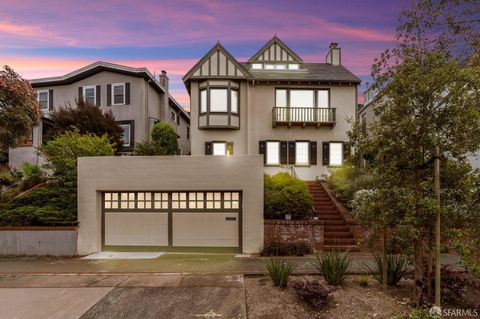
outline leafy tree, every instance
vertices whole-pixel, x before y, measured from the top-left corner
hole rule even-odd
[[[153,141],[157,142],[160,146],[165,152],[165,155],[176,155],[178,150],[178,145],[177,134],[172,126],[165,122],[160,122],[155,124],[152,130],[151,136]]]
[[[46,168],[53,170],[55,175],[69,185],[76,186],[77,172],[77,157],[100,156],[109,156],[114,155],[114,149],[106,135],[100,137],[92,133],[83,135],[77,130],[65,133],[51,140],[46,144],[39,147],[39,152],[47,161]]]
[[[480,69],[475,51],[478,47],[478,28],[468,27],[470,14],[479,9],[478,2],[468,1],[423,0],[415,2],[413,8],[402,12],[398,29],[398,43],[394,48],[384,51],[373,67],[372,72],[375,81],[373,86],[378,92],[375,106],[376,120],[366,128],[357,123],[349,134],[356,151],[353,160],[358,166],[367,156],[371,163],[366,167],[374,179],[374,187],[368,191],[356,192],[353,204],[357,215],[363,224],[379,231],[389,228],[413,253],[415,262],[415,278],[418,285],[427,282],[424,264],[426,252],[432,252],[435,214],[434,182],[433,177],[434,147],[439,145],[441,152],[441,190],[442,226],[444,230],[468,224],[479,215],[477,177],[467,161],[467,155],[478,150],[480,146],[480,110],[477,103],[480,98]],[[447,11],[447,28],[439,33],[439,28],[444,24],[442,14]],[[455,50],[455,41],[463,41],[465,50]],[[421,286],[417,291],[417,303],[421,303],[422,291]],[[462,4],[462,9],[450,7],[450,3]],[[478,14],[474,23],[479,24]]]
[[[3,70],[0,70],[0,152],[4,153],[10,147],[14,147],[27,138],[32,131],[33,127],[40,121],[40,108],[37,99],[36,93],[31,86],[29,82],[23,79],[9,67],[5,66]]]
[[[143,141],[145,142],[140,142],[135,144],[135,146],[134,155],[141,156],[152,156],[167,155],[165,149],[162,148],[158,142],[154,141]]]
[[[51,128],[47,132],[47,140],[51,139],[75,128],[77,129],[80,134],[86,134],[91,133],[101,137],[106,134],[111,144],[114,145],[116,152],[120,151],[123,144],[123,131],[117,123],[113,114],[111,111],[103,112],[99,107],[91,105],[83,100],[78,100],[75,107],[70,106],[66,106],[57,110],[52,111],[51,115],[51,119],[53,123]]]

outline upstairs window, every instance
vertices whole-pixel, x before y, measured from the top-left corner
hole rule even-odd
[[[290,106],[293,107],[307,107],[309,108],[314,107],[314,91],[312,90],[290,90]]]
[[[239,113],[239,93],[238,89],[228,88],[211,88],[209,89],[202,89],[200,92],[200,113],[230,113]]]
[[[325,89],[312,90],[308,89],[277,89],[275,93],[275,97],[276,107],[281,107],[314,108],[312,107],[329,108],[330,106],[330,97],[329,90]]]
[[[117,84],[112,84],[112,91],[113,101],[113,105],[124,105],[125,103],[125,83],[115,83]]]
[[[94,86],[84,86],[83,89],[83,97],[84,101],[92,105],[96,105],[96,87]]]
[[[252,69],[262,69],[263,67],[264,66],[260,63],[253,63],[252,65]]]
[[[288,64],[288,69],[293,70],[298,70],[299,68],[299,64]]]
[[[49,108],[49,94],[48,90],[44,90],[46,91],[38,91],[37,94],[37,98],[40,105],[41,110],[48,110]]]

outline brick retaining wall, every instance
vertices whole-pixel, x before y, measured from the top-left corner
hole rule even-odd
[[[321,221],[315,220],[264,220],[264,245],[274,242],[302,242],[309,243],[316,249],[322,249],[323,245],[323,225]]]

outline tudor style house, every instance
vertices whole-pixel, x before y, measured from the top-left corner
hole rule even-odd
[[[183,78],[191,100],[191,117],[192,155],[264,154],[265,173],[271,174],[292,168],[299,178],[310,180],[324,177],[332,169],[342,164],[348,150],[346,143],[349,127],[348,118],[354,119],[356,115],[357,101],[357,87],[361,80],[342,65],[341,50],[335,42],[330,45],[325,63],[307,63],[283,42],[276,35],[246,62],[239,62],[218,42]]]
[[[43,114],[43,118],[39,126],[35,127],[31,138],[25,143],[9,151],[9,162],[12,167],[18,167],[24,162],[38,163],[42,161],[35,152],[35,148],[43,143],[43,136],[49,124],[49,114],[52,110],[69,105],[75,105],[75,100],[82,99],[106,111],[111,110],[117,121],[124,131],[124,144],[122,152],[127,154],[132,152],[136,142],[149,140],[152,127],[157,121],[165,121],[171,124],[177,132],[181,154],[190,154],[190,120],[189,115],[171,95],[168,90],[168,78],[164,70],[157,80],[146,68],[136,68],[103,62],[96,62],[63,76],[30,80],[32,87],[37,90],[38,98]]]

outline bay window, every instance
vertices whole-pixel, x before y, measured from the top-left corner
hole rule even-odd
[[[200,113],[229,113],[227,112],[235,113],[239,113],[239,94],[238,89],[226,88],[210,88],[200,90]]]
[[[227,98],[228,94],[228,90],[226,89],[210,89],[210,112],[227,112],[228,110],[228,102]]]

